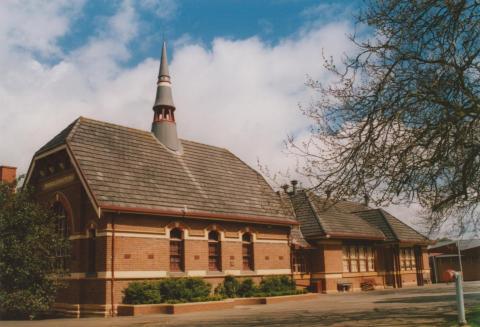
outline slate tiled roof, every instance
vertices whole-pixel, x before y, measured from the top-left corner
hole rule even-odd
[[[324,237],[357,238],[384,239],[385,237],[381,231],[367,223],[367,222],[359,217],[344,210],[342,206],[334,205],[311,192],[303,191],[298,191],[292,198],[293,205],[296,210],[296,217],[300,224],[303,235],[307,238]]]
[[[300,224],[302,232],[306,239],[327,237],[327,235],[332,238],[346,238],[381,239],[385,241],[418,242],[428,242],[427,238],[382,209],[373,209],[363,204],[347,201],[339,201],[335,203],[322,198],[310,191],[301,190],[290,197],[296,213],[296,218]]]
[[[373,226],[375,226],[382,231],[385,236],[387,241],[395,241],[396,237],[392,229],[383,216],[379,209],[370,209],[362,211],[358,212],[354,213],[366,221]]]
[[[293,207],[295,211],[295,215],[297,220],[300,224],[302,233],[306,238],[310,238],[318,236],[325,236],[326,234],[315,214],[310,201],[305,192],[300,191],[291,197],[291,202]]]
[[[401,241],[407,242],[412,241],[412,242],[427,241],[428,239],[423,235],[418,232],[414,229],[404,223],[389,213],[382,209],[378,209],[382,213],[390,227],[391,227],[397,239]]]
[[[81,117],[46,145],[56,144],[67,143],[94,197],[100,207],[106,206],[128,208],[159,209],[172,208],[211,213],[258,216],[287,220],[291,217],[285,211],[279,197],[266,182],[262,176],[226,149],[216,147],[185,140],[181,140],[183,147],[183,154],[179,155],[169,151],[149,132],[85,118]]]

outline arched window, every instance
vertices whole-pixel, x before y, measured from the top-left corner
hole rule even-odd
[[[219,233],[216,231],[210,231],[208,235],[208,242],[209,264],[209,270],[212,271],[220,271],[221,269],[221,246],[219,237]]]
[[[170,271],[176,272],[180,271],[184,271],[184,245],[183,234],[182,230],[178,228],[175,228],[170,231]]]
[[[68,240],[69,234],[69,230],[68,219],[66,211],[63,205],[59,202],[54,202],[52,209],[56,216],[56,234],[65,240]],[[67,269],[69,264],[69,254],[66,249],[63,247],[56,250],[55,255],[55,260],[58,267],[63,269]]]
[[[250,233],[246,233],[242,235],[242,252],[243,266],[243,270],[254,270],[253,245],[252,239],[252,235]]]

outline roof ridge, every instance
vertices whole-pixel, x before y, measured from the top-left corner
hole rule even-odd
[[[328,234],[327,229],[329,228],[325,228],[325,222],[323,222],[321,221],[319,213],[317,211],[316,206],[312,204],[311,195],[316,196],[316,194],[312,191],[305,190],[304,192],[308,201],[308,203],[314,214],[321,229],[326,235]]]
[[[92,118],[83,116],[81,116],[76,120],[86,121],[90,121],[99,123],[103,123],[112,126],[119,127],[135,131],[137,131],[141,132],[145,134],[150,134],[154,137],[153,133],[149,131],[138,128],[126,126],[111,122]],[[181,138],[180,137],[180,141],[184,141],[188,142],[202,145],[219,149],[226,151],[233,154],[233,153],[226,148],[224,147],[208,144],[192,140]]]
[[[386,223],[388,227],[397,240],[398,241],[400,241],[400,239],[398,235],[393,228],[385,215],[385,211],[383,209],[379,208],[375,210],[378,210]],[[395,216],[394,218],[398,220]]]
[[[67,143],[68,144],[75,133],[76,132],[79,125],[84,117],[80,116],[77,119],[72,122],[73,126],[69,132],[65,139],[65,143]]]
[[[369,210],[353,211],[349,213],[357,217],[365,222],[372,228],[378,232],[382,235],[383,235],[386,240],[387,238],[387,234],[386,236],[382,229],[375,225],[367,219],[366,219],[359,215],[357,214],[359,213],[373,211],[378,211],[378,209],[367,209]],[[391,229],[390,226],[389,228]]]
[[[77,119],[84,121],[90,121],[99,123],[103,123],[112,126],[119,127],[135,131],[141,132],[147,134],[152,134],[151,132],[138,128],[131,127],[118,124],[107,121],[100,120],[92,118],[81,116]]]

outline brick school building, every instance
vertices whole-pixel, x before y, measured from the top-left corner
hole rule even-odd
[[[263,276],[288,274],[295,278],[299,286],[307,286],[318,292],[357,291],[369,283],[374,288],[424,284],[427,271],[424,250],[428,240],[384,211],[353,203],[339,203],[332,206],[311,192],[295,188],[286,192],[275,192],[261,175],[228,150],[178,138],[170,77],[164,43],[158,79],[151,132],[81,117],[74,121],[35,153],[27,173],[26,184],[35,188],[38,201],[55,209],[61,218],[58,225],[58,231],[71,240],[71,254],[58,254],[60,260],[70,271],[67,288],[58,295],[57,308],[73,315],[115,315],[116,305],[122,302],[122,291],[131,281],[154,280],[169,277],[198,276],[215,285],[227,275],[252,278],[258,282]]]

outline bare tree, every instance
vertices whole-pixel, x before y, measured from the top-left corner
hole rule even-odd
[[[319,100],[301,110],[314,122],[309,140],[299,144],[292,137],[287,142],[291,151],[306,161],[300,172],[315,180],[316,189],[332,190],[332,197],[347,198],[368,195],[377,205],[417,202],[426,210],[430,229],[435,230],[446,220],[456,216],[455,222],[462,232],[478,224],[479,218],[475,214],[480,198],[480,61],[480,0],[433,0],[373,0],[366,3],[366,9],[357,18],[358,23],[372,30],[373,36],[367,39],[354,35],[350,37],[358,52],[348,56],[337,67],[331,57],[324,63],[336,80],[327,86],[312,80],[308,84],[319,92]]]

